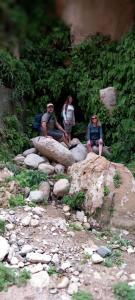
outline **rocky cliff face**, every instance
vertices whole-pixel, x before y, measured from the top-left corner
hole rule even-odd
[[[71,33],[73,42],[77,43],[83,40],[90,35],[93,35],[97,33],[101,33],[105,35],[110,35],[113,40],[118,39],[126,32],[127,32],[132,25],[134,17],[135,9],[135,5],[132,0],[101,0],[103,1],[95,0],[73,0],[75,1],[69,0],[70,1],[62,0],[57,0],[57,14],[61,16],[65,20],[67,24],[71,26]]]

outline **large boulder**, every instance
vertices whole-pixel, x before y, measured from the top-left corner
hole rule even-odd
[[[93,153],[89,153],[86,158],[86,159],[81,162],[75,164],[68,169],[71,177],[70,194],[73,194],[80,191],[85,191],[85,198],[84,207],[87,213],[91,215],[97,216],[100,221],[105,224],[110,222],[113,226],[118,227],[129,229],[135,229],[135,181],[131,173],[124,165],[115,163],[109,161],[105,158],[97,155]]]
[[[65,148],[62,144],[51,138],[41,137],[37,137],[32,139],[34,146],[42,155],[47,157],[50,160],[55,161],[65,166],[70,166],[75,162],[73,157],[69,150]]]
[[[74,158],[74,159],[76,162],[81,161],[85,159],[87,155],[87,151],[86,147],[82,144],[81,143],[77,145],[77,146],[70,150],[70,151],[72,154]]]
[[[116,91],[114,87],[108,87],[104,89],[101,89],[100,92],[100,99],[101,101],[110,112],[112,111],[112,110],[116,105]]]

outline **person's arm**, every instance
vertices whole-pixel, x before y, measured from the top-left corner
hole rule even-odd
[[[90,134],[91,136],[90,127],[90,123],[87,128],[87,141],[90,141]]]
[[[44,121],[42,121],[42,125],[41,125],[43,129],[45,137],[47,137],[47,123]]]
[[[66,123],[66,115],[65,104],[63,107],[63,118]]]

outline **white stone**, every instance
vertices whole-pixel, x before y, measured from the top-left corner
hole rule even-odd
[[[77,162],[81,161],[85,159],[87,155],[87,151],[86,147],[82,144],[81,143],[77,145],[77,146],[70,150],[70,151],[72,154],[75,161]]]
[[[35,148],[31,148],[29,149],[28,149],[23,152],[23,156],[25,156],[25,157],[30,154],[35,154],[36,153],[36,149]]]
[[[130,275],[130,279],[134,281],[135,281],[135,273],[131,274]]]
[[[58,197],[62,197],[66,194],[68,193],[70,186],[70,184],[68,180],[66,179],[61,179],[57,181],[54,186],[53,193]]]
[[[11,262],[10,260],[11,265],[17,265],[18,264],[18,260],[17,257],[12,257]]]
[[[68,293],[69,295],[73,295],[73,294],[78,292],[78,288],[79,288],[78,284],[73,282],[72,284],[71,282],[68,288]]]
[[[69,166],[73,164],[74,163],[74,159],[70,151],[63,146],[62,144],[51,138],[39,137],[41,138],[38,137],[34,138],[33,137],[32,141],[35,147],[41,154],[45,156],[49,159],[53,161],[55,161],[65,166]]]
[[[90,247],[86,247],[84,250],[85,255],[93,256],[91,255],[96,251],[98,247],[97,246],[94,246]]]
[[[20,255],[25,255],[30,252],[32,252],[32,246],[28,244],[27,244],[23,246],[20,253],[22,254]]]
[[[40,263],[38,263],[38,264],[30,266],[30,268],[29,269],[32,274],[37,273],[43,270],[43,265]]]
[[[29,196],[29,200],[35,202],[35,203],[39,203],[43,202],[44,198],[44,194],[43,191],[37,190],[33,190],[35,191],[31,191]]]
[[[6,224],[6,228],[9,232],[10,231],[14,229],[14,224],[10,223],[8,224]]]
[[[56,164],[55,167],[55,173],[59,174],[63,174],[65,170],[65,167],[64,166],[60,164]]]
[[[52,175],[54,172],[54,167],[46,163],[41,163],[40,165],[39,163],[38,170],[39,170],[47,174],[48,175]]]
[[[24,161],[25,157],[22,155],[20,154],[18,155],[13,159],[16,164],[21,165],[25,162]]]
[[[29,216],[24,217],[21,222],[23,226],[29,226],[31,220],[31,216],[27,215]]]
[[[84,211],[77,211],[76,214],[76,219],[80,222],[82,223],[84,220],[84,215],[85,217]]]
[[[66,205],[64,205],[63,208],[63,210],[65,213],[70,211],[70,206]]]
[[[135,253],[135,249],[131,246],[130,245],[127,249],[127,252],[130,254]]]
[[[50,281],[48,273],[46,271],[43,271],[33,274],[30,280],[30,284],[35,288],[41,288],[41,289],[49,286],[49,279]]]
[[[33,227],[37,227],[39,225],[39,221],[35,219],[31,219],[30,225]]]
[[[23,268],[24,267],[24,263],[23,262],[19,262],[18,265],[19,268]]]
[[[61,264],[61,269],[64,271],[69,268],[71,267],[71,262],[70,261],[66,261]]]
[[[4,261],[3,260],[5,257],[9,252],[10,246],[8,242],[4,237],[0,236],[0,261]]]
[[[35,169],[39,167],[38,166],[39,164],[44,162],[46,160],[40,156],[36,154],[30,154],[28,155],[27,156],[24,160],[24,164],[27,166]]]
[[[51,257],[50,255],[37,253],[31,252],[32,253],[27,253],[26,258],[29,262],[34,263],[49,263],[51,261]]]
[[[91,258],[93,263],[95,264],[102,263],[104,260],[101,256],[96,253],[95,253],[93,254],[92,254]]]
[[[61,278],[59,284],[58,282],[57,288],[60,289],[66,288],[69,284],[69,279],[68,278],[64,276],[64,277]]]
[[[39,187],[39,190],[43,192],[44,200],[44,201],[48,201],[50,194],[50,184],[47,182],[42,182]]]
[[[55,253],[52,258],[52,262],[56,265],[59,265],[60,261],[59,256],[57,253]]]

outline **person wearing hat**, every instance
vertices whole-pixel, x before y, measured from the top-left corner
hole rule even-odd
[[[48,103],[47,106],[47,112],[43,114],[41,121],[41,133],[46,137],[50,136],[51,137],[60,142],[62,142],[62,141],[68,145],[68,136],[66,132],[58,122],[54,113],[54,105],[52,103]]]
[[[88,152],[92,152],[93,150],[93,146],[98,146],[99,150],[99,154],[100,156],[102,155],[103,145],[103,138],[102,127],[100,121],[97,116],[98,115],[93,115],[91,118],[90,122],[88,126],[87,133],[87,146]]]

